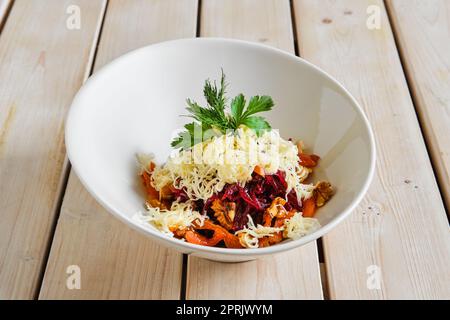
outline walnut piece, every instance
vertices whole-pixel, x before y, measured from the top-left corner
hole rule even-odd
[[[323,206],[332,196],[334,194],[334,190],[332,186],[329,182],[325,181],[321,181],[316,184],[314,192],[316,201],[316,206],[319,207]]]
[[[234,218],[235,216],[236,204],[233,202],[225,202],[225,203],[218,199],[215,199],[211,207],[214,212],[214,215],[217,220],[220,224],[221,226],[228,230],[232,230]]]

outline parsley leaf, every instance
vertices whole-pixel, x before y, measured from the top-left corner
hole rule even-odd
[[[241,119],[243,111],[245,107],[245,102],[246,104],[245,97],[242,95],[244,94],[240,94],[234,98],[231,103],[231,115],[234,121],[234,126],[237,126]]]
[[[227,99],[225,95],[227,85],[225,81],[225,75],[222,70],[220,84],[219,88],[215,81],[206,80],[203,91],[207,105],[206,107],[200,106],[197,102],[187,99],[187,106],[188,116],[194,119],[195,121],[184,126],[185,130],[178,135],[171,143],[172,147],[177,148],[188,149],[198,143],[209,139],[214,136],[224,134],[229,130],[237,130],[242,124],[254,130],[259,137],[264,130],[270,130],[272,126],[262,117],[252,115],[262,112],[271,110],[274,105],[272,98],[269,96],[255,96],[251,98],[247,105],[244,95],[240,94],[233,98],[230,104],[230,112],[226,112]]]
[[[256,113],[267,111],[271,110],[274,104],[272,98],[269,96],[254,96],[250,100],[246,110],[243,117],[247,117]]]
[[[185,125],[184,127],[186,130],[180,133],[176,138],[172,140],[171,145],[173,147],[176,149],[180,148],[184,150],[188,149],[192,146],[203,141],[205,141],[215,136],[222,134],[216,130],[214,130],[211,126],[195,122],[192,122]]]
[[[251,116],[253,117],[248,117],[243,120],[242,124],[246,125],[247,127],[251,128],[255,131],[258,136],[260,136],[263,131],[271,129],[271,127],[269,123],[262,117],[256,116]]]

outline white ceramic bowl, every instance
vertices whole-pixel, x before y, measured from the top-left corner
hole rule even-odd
[[[295,248],[321,237],[349,215],[365,194],[374,172],[375,160],[374,138],[369,123],[355,99],[335,80],[313,65],[295,56],[274,48],[248,42],[224,39],[202,38],[170,41],[138,49],[115,60],[94,74],[79,91],[73,102],[66,122],[66,146],[72,166],[84,185],[97,200],[116,217],[160,243],[186,253],[221,261],[242,261]],[[139,185],[135,153],[154,153],[159,164],[164,162],[171,151],[170,142],[174,131],[189,120],[179,114],[185,114],[185,100],[187,96],[203,103],[202,90],[205,78],[218,79],[222,67],[229,83],[228,95],[233,96],[241,92],[248,96],[262,94],[273,96],[275,107],[267,116],[273,128],[278,128],[283,138],[303,139],[309,150],[321,156],[320,165],[314,179],[326,178],[337,188],[337,194],[316,214],[323,228],[296,241],[285,241],[272,247],[253,249],[230,249],[199,246],[165,236],[155,229],[138,223],[131,217],[143,208],[144,196]]]

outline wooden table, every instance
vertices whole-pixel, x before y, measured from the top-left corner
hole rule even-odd
[[[450,0],[328,0],[38,0],[0,0],[0,299],[173,299],[262,298],[311,299],[450,299],[450,232],[445,208],[450,206]],[[324,69],[343,83],[362,105],[374,129],[378,152],[376,176],[365,199],[346,221],[320,240],[289,252],[247,263],[223,264],[186,256],[159,246],[115,219],[94,201],[71,170],[64,147],[64,120],[73,96],[89,75],[119,55],[139,47],[166,40],[196,36],[237,38],[263,43],[297,54]],[[79,266],[81,273],[81,289],[68,289],[67,282],[72,265]]]

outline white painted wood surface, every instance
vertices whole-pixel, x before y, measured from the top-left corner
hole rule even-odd
[[[66,189],[64,175],[68,172],[63,139],[64,119],[73,96],[91,70],[95,55],[95,70],[119,55],[141,46],[170,39],[196,36],[198,0],[111,0],[106,7],[106,0],[0,0],[0,233],[0,299],[31,298],[38,296],[42,299],[178,299],[184,288],[187,299],[259,299],[270,298],[323,299],[322,285],[330,299],[365,299],[450,298],[450,235],[448,222],[427,151],[428,147],[439,181],[443,198],[450,202],[449,156],[450,22],[450,3],[445,0],[386,0],[410,87],[406,81],[383,0],[292,0],[292,13],[289,0],[201,0],[200,36],[215,36],[236,38],[265,43],[293,53],[295,37],[300,55],[327,71],[344,84],[363,106],[375,130],[378,152],[376,177],[367,196],[349,219],[323,239],[325,262],[321,264],[323,276],[321,281],[316,243],[279,255],[248,263],[226,264],[188,257],[185,288],[182,282],[183,263],[181,254],[158,246],[115,219],[96,203],[72,172]],[[81,30],[69,30],[66,26],[68,5],[78,5],[81,10]],[[67,268],[77,264],[81,270],[81,290],[67,290]],[[380,9],[380,29],[369,30],[366,24],[368,17]],[[377,266],[381,277],[380,290],[373,281]],[[62,196],[63,201],[54,236],[53,229]],[[413,96],[420,123],[420,127],[410,94]],[[100,44],[95,51],[101,28]]]
[[[448,223],[410,96],[384,6],[382,1],[364,0],[319,1],[311,0],[294,0],[300,55],[327,71],[343,83],[361,104],[369,118],[375,133],[378,152],[376,177],[364,201],[344,223],[324,237],[325,260],[331,299],[373,299],[450,298],[450,279],[448,269],[450,262],[450,236]],[[380,29],[371,30],[365,25],[368,18],[367,10],[368,6],[377,6],[381,12]],[[380,290],[375,289],[370,277],[375,267],[379,267],[381,282]]]
[[[422,128],[437,175],[443,197],[448,208],[450,204],[450,61],[450,1],[444,0],[416,1],[395,0],[386,2],[389,10],[402,58],[417,112],[421,120]]]
[[[93,45],[96,39],[105,2],[100,0],[35,1],[17,0],[14,4],[0,36],[0,220],[0,299],[33,298],[40,284],[40,277],[47,258],[47,252],[61,189],[62,177],[66,167],[65,157],[63,121],[74,94],[82,83],[93,56]],[[75,3],[84,11],[82,30],[69,30],[66,26],[66,7]],[[6,8],[3,0],[1,9]]]

